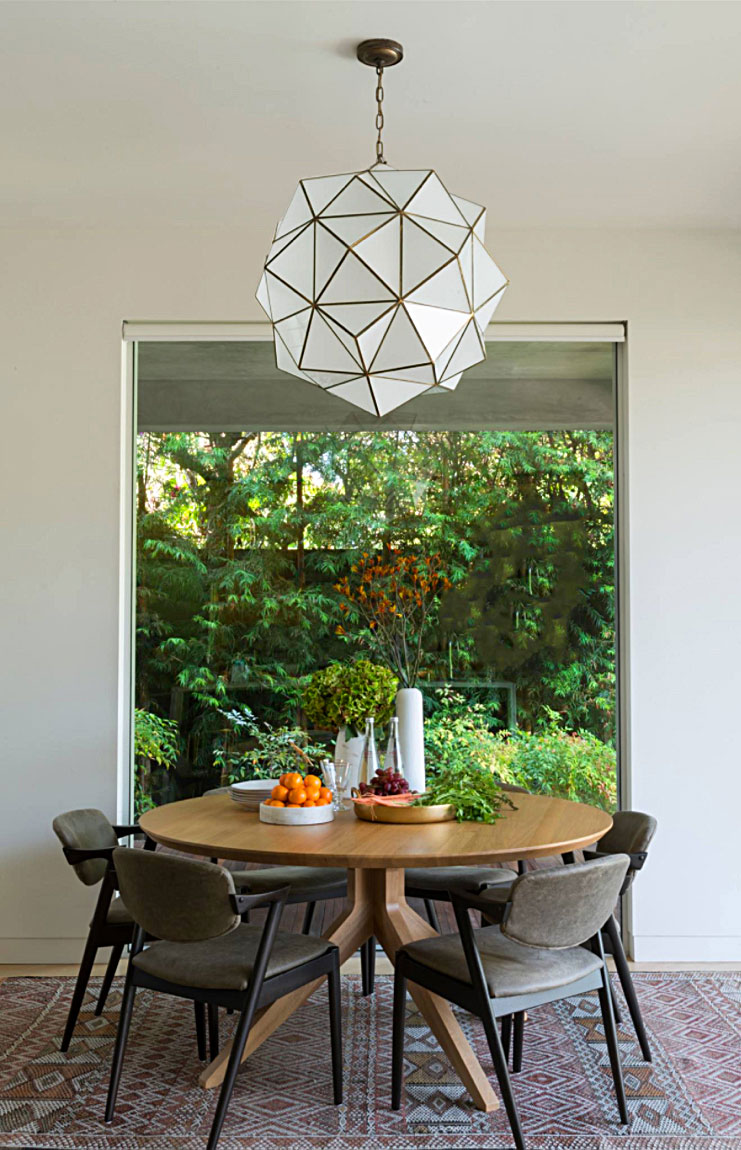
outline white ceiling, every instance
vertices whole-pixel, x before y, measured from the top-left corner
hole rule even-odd
[[[683,2],[488,0],[302,0],[74,2],[0,2],[0,223],[247,225],[268,243],[276,219],[286,206],[298,178],[363,167],[373,161],[373,74],[354,60],[354,44],[367,36],[389,36],[402,40],[408,56],[386,79],[387,157],[395,167],[435,167],[452,191],[489,205],[489,233],[508,226],[741,226],[741,3],[710,0]]]

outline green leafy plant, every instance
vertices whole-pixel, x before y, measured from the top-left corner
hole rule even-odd
[[[557,714],[548,710],[548,727],[538,732],[519,731],[497,736],[492,768],[503,781],[515,783],[531,791],[556,795],[570,800],[581,801],[614,812],[617,800],[616,751],[588,731],[570,732],[560,727]]]
[[[168,770],[175,766],[180,750],[180,738],[176,722],[159,716],[152,712],[137,708],[135,712],[134,735],[134,750],[135,762],[134,797],[135,813],[137,818],[145,811],[153,808],[155,804],[151,796],[151,764],[154,763]]]
[[[223,783],[278,777],[285,772],[298,770],[305,774],[310,770],[319,773],[321,759],[326,756],[326,747],[311,744],[302,728],[288,726],[272,727],[269,723],[259,723],[250,709],[244,705],[220,712],[229,724],[239,742],[246,745],[229,748],[229,738],[222,738],[214,750],[214,762],[220,769]]]
[[[438,704],[432,715],[425,720],[424,733],[426,761],[433,775],[448,770],[455,770],[473,765],[479,768],[490,770],[499,744],[498,736],[490,728],[487,710],[482,703],[468,704],[461,694],[446,688],[436,692]]]
[[[426,806],[448,804],[454,806],[457,821],[474,821],[492,824],[502,817],[505,808],[516,809],[515,804],[501,788],[491,770],[479,766],[471,762],[466,765],[449,766],[431,776],[424,794],[413,805]]]
[[[387,667],[376,665],[364,658],[353,663],[333,663],[309,676],[303,691],[302,704],[308,721],[320,729],[340,730],[345,727],[355,734],[362,731],[366,718],[374,716],[377,726],[384,726],[393,715],[398,683],[396,676]]]

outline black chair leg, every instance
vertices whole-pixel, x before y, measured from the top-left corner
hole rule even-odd
[[[302,934],[306,935],[310,934],[317,902],[310,902],[305,905],[306,907],[301,932]]]
[[[219,1016],[218,1007],[210,1002],[207,1007],[208,1021],[209,1057],[212,1061],[219,1053]]]
[[[485,1009],[482,1017],[491,1055],[498,1081],[502,1098],[510,1125],[517,1150],[525,1150],[525,1142],[514,1097],[505,1054],[495,1020],[489,1011]]]
[[[110,958],[102,984],[98,1000],[94,1012],[96,1016],[100,1016],[104,1009],[106,1001],[124,949],[124,944],[118,944],[112,948]]]
[[[362,995],[366,997],[374,993],[375,985],[376,947],[376,942],[375,937],[371,936],[360,948],[362,987]]]
[[[429,923],[438,934],[442,933],[436,909],[433,900],[426,898],[424,900],[425,908]]]
[[[197,1047],[198,1057],[199,1061],[205,1062],[207,1059],[206,1036],[206,1017],[205,1004],[198,1001],[194,1001],[194,1007]]]
[[[207,1144],[207,1150],[215,1150],[221,1132],[248,1036],[254,1014],[254,1002],[241,1012],[232,1043],[232,1047]]]
[[[608,981],[610,990],[615,1021],[618,1025],[622,1022],[622,1018],[618,1000],[614,985],[608,973]]]
[[[105,1112],[105,1122],[110,1123],[113,1119],[120,1080],[126,1044],[130,1027],[136,989],[129,976],[127,980],[124,990],[111,1068],[110,1080]]]
[[[395,971],[392,1030],[392,1110],[399,1110],[401,1106],[403,1067],[404,1038],[406,1014],[406,980],[403,963],[398,957]]]
[[[524,1012],[519,1012],[514,1015],[513,1048],[512,1066],[513,1072],[517,1073],[521,1072],[522,1064],[524,1037],[524,1024],[525,1016]]]
[[[612,998],[609,988],[609,975],[605,965],[603,972],[603,985],[598,992],[610,1062],[617,1099],[621,1122],[627,1126],[629,1120],[615,1022],[612,1007]]]
[[[342,1034],[341,1013],[341,998],[339,960],[338,958],[328,975],[328,985],[333,1088],[334,1103],[339,1106],[343,1100]]]
[[[509,1061],[511,1041],[512,1031],[512,1015],[504,1015],[501,1020],[501,1041],[506,1063]]]
[[[648,1062],[652,1061],[651,1051],[641,1012],[631,974],[622,944],[617,923],[612,916],[605,927],[610,943],[618,975],[641,1049],[644,1060]]]
[[[77,1021],[98,947],[91,934],[89,934],[85,947],[68,1015],[62,1042],[60,1048],[61,1052],[66,1052],[69,1047]]]

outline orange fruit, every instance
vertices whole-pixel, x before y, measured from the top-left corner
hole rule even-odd
[[[290,772],[281,777],[280,783],[290,791],[290,790],[303,786],[303,778],[298,772]]]
[[[271,796],[272,800],[279,800],[284,802],[288,795],[289,791],[284,785],[278,784],[272,789]]]
[[[279,785],[286,787],[286,780],[288,776],[286,773],[285,773],[280,776],[279,783]]]
[[[308,789],[311,787],[321,788],[322,784],[322,779],[313,774],[307,774],[304,779],[304,786]]]
[[[297,784],[289,791],[288,798],[289,805],[301,805],[307,800],[307,793],[303,786]]]
[[[328,801],[332,801],[332,791],[325,787],[321,787],[319,797]]]
[[[307,799],[302,805],[303,808],[314,808],[317,804],[311,799]]]
[[[286,804],[282,801],[275,799],[271,799],[265,804],[272,807],[285,807]]]
[[[319,806],[329,805],[329,800],[325,798],[320,798],[315,801],[314,805],[318,807]]]
[[[314,785],[305,785],[307,796],[313,799],[320,797],[321,787]]]

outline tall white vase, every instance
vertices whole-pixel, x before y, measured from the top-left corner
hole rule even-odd
[[[399,721],[399,736],[401,748],[404,774],[412,791],[421,792],[425,791],[425,770],[423,700],[421,691],[417,688],[403,688],[396,694],[396,711]]]
[[[347,728],[342,728],[338,734],[335,749],[335,760],[342,759],[347,761],[350,765],[348,777],[348,783],[344,794],[349,796],[351,788],[358,787],[360,767],[364,743],[364,735],[347,738]]]

